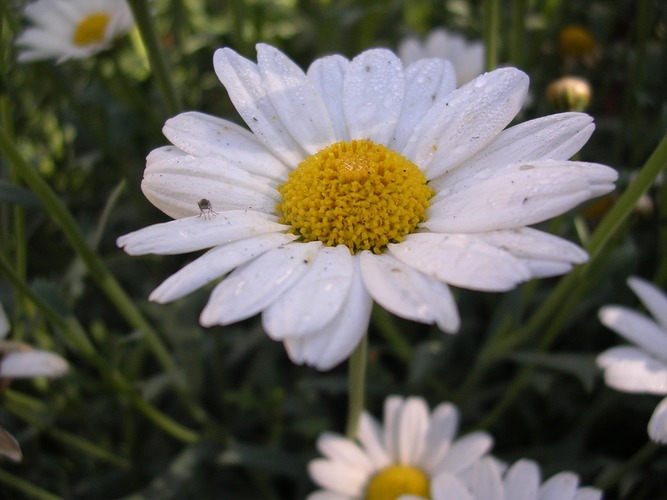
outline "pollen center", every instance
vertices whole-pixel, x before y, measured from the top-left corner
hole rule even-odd
[[[73,36],[73,40],[76,45],[85,46],[102,42],[104,38],[106,28],[111,18],[109,14],[102,12],[95,13],[91,13],[80,22],[77,26]]]
[[[392,500],[396,499],[402,495],[409,495],[409,494],[428,499],[430,498],[430,487],[429,480],[426,474],[417,468],[401,465],[393,465],[382,470],[373,476],[370,480],[365,493],[365,500]]]
[[[306,241],[321,241],[329,246],[344,244],[354,253],[369,249],[378,255],[389,242],[401,242],[404,236],[414,231],[419,223],[423,221],[433,192],[426,184],[426,178],[418,167],[399,154],[369,140],[356,140],[348,142],[338,142],[305,159],[289,176],[288,180],[278,189],[283,198],[276,208],[282,215],[281,222],[291,225],[291,231],[301,236]]]

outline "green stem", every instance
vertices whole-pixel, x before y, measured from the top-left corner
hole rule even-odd
[[[605,475],[596,482],[595,487],[603,490],[607,490],[622,480],[626,476],[648,460],[660,449],[660,446],[650,440],[639,450],[622,466],[611,475]]]
[[[142,398],[126,378],[110,366],[97,352],[86,331],[74,317],[64,318],[54,309],[24,284],[12,270],[2,252],[0,252],[0,272],[15,289],[33,303],[44,315],[67,339],[78,351],[83,356],[121,393],[130,399],[138,410],[165,432],[184,442],[191,443],[198,440],[198,433],[179,424],[168,417]]]
[[[526,0],[512,0],[512,26],[510,38],[510,61],[513,66],[521,68],[523,64],[523,50],[526,43],[525,18],[526,16]]]
[[[175,389],[192,414],[199,422],[207,421],[206,413],[191,399],[180,376],[175,363],[168,350],[157,333],[143,316],[139,309],[111,274],[97,254],[93,251],[78,227],[73,217],[54,192],[37,171],[21,155],[6,133],[4,128],[0,128],[0,149],[15,166],[18,173],[23,180],[41,200],[46,212],[60,226],[70,243],[87,267],[91,275],[127,322],[142,333],[142,338],[165,371],[172,375]]]
[[[31,483],[12,474],[1,468],[0,469],[0,482],[1,482],[27,495],[27,497],[37,500],[60,500],[62,497],[53,494],[43,489],[36,486]]]
[[[151,68],[163,97],[166,109],[169,115],[173,116],[181,112],[183,108],[178,97],[166,60],[164,53],[161,48],[156,32],[150,10],[150,6],[146,0],[128,0],[143,42],[148,54]]]
[[[499,36],[498,37],[500,22],[500,4],[499,0],[484,0],[483,6],[484,10],[484,33],[485,55],[485,68],[487,72],[494,69],[498,66],[498,54],[499,50],[498,46]]]
[[[350,357],[349,364],[348,399],[348,412],[346,432],[346,436],[351,439],[356,439],[361,414],[364,408],[365,381],[366,369],[368,336],[365,334],[357,347]]]
[[[373,326],[377,329],[389,345],[392,352],[404,363],[408,365],[412,359],[413,353],[413,348],[405,339],[400,330],[396,327],[396,323],[393,321],[390,313],[380,307],[373,306],[372,320]]]
[[[647,191],[661,171],[667,167],[667,133],[658,146],[642,168],[632,184],[630,184],[593,233],[585,248],[589,254],[589,259],[586,264],[575,269],[562,279],[549,297],[534,314],[525,326],[514,335],[503,339],[498,343],[490,347],[490,351],[479,357],[486,361],[502,359],[509,352],[520,344],[532,338],[539,332],[546,332],[539,346],[541,352],[549,348],[558,337],[560,327],[579,299],[585,293],[584,278],[600,255],[603,248],[616,234],[631,213],[639,198]],[[482,426],[487,427],[497,420],[518,396],[528,380],[533,367],[525,367],[521,371],[496,407],[489,413]]]

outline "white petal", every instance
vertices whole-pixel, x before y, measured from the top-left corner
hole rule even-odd
[[[398,439],[398,433],[400,418],[404,404],[404,399],[399,396],[390,396],[385,399],[384,406],[384,446],[388,454],[394,462],[398,460],[398,452],[399,448]]]
[[[605,351],[597,357],[597,365],[604,370],[605,383],[616,389],[627,392],[662,394],[667,394],[667,364],[650,356],[643,351],[632,347],[623,346],[611,348]]]
[[[415,127],[427,112],[433,106],[456,88],[456,77],[451,62],[441,59],[423,59],[411,65],[405,71],[405,95],[400,117],[393,137],[389,145],[392,150],[402,151]]]
[[[397,432],[395,436],[397,445],[397,458],[399,463],[405,465],[416,465],[423,452],[425,444],[424,439],[428,430],[429,418],[429,410],[424,399],[416,397],[409,397],[405,402],[401,413],[397,422]]]
[[[552,477],[541,486],[538,496],[539,500],[568,500],[573,498],[580,480],[576,474],[569,472],[562,472]]]
[[[209,219],[202,217],[190,217],[153,225],[122,236],[117,239],[117,245],[131,255],[157,254],[162,255],[185,253],[204,249],[268,233],[284,231],[290,227],[276,223],[276,217],[258,212],[237,210],[218,213]]]
[[[291,289],[286,292],[267,309],[262,313],[262,323],[267,334],[274,340],[283,340],[288,337],[297,337],[315,333],[330,323],[339,312],[346,300],[351,286],[354,270],[353,261],[348,248],[342,244],[336,247],[326,247],[321,250],[307,272]]]
[[[333,461],[342,463],[363,471],[369,475],[374,469],[373,465],[366,454],[352,441],[341,436],[331,433],[324,433],[318,438],[317,445],[318,450],[325,456]]]
[[[459,420],[459,416],[457,408],[453,404],[447,403],[440,403],[434,410],[431,416],[429,428],[425,440],[425,446],[423,454],[419,461],[419,465],[430,474],[434,473],[438,465],[447,453],[450,447],[458,428]]]
[[[431,490],[431,497],[435,500],[450,500],[454,499],[459,500],[475,500],[475,497],[470,493],[465,485],[460,479],[453,475],[445,472],[437,475],[432,481]]]
[[[330,116],[336,140],[341,141],[347,141],[350,139],[343,107],[343,85],[346,72],[350,62],[345,58],[339,55],[333,55],[317,59],[312,63],[307,72],[308,77],[315,88],[324,101]]]
[[[349,498],[359,498],[363,493],[363,488],[368,478],[366,474],[360,470],[342,463],[321,459],[312,460],[308,465],[309,475],[316,484],[333,492],[345,495]]]
[[[223,119],[197,112],[185,112],[167,120],[163,128],[163,133],[173,144],[186,153],[198,156],[212,156],[226,159],[233,165],[249,173],[259,175],[280,181],[285,181],[290,169],[286,166],[259,142],[253,134],[233,123]]]
[[[603,496],[603,491],[590,487],[585,487],[583,488],[579,488],[575,494],[572,500],[602,500]]]
[[[360,417],[359,424],[359,428],[357,438],[365,450],[368,456],[373,463],[376,471],[389,465],[391,461],[383,445],[382,429],[376,420],[370,415],[364,411]]]
[[[505,492],[507,500],[535,500],[540,486],[540,470],[538,465],[533,461],[523,459],[514,463],[506,473],[504,479]]]
[[[231,100],[240,115],[263,144],[287,165],[295,168],[306,155],[291,135],[286,127],[278,117],[279,116],[264,87],[262,78],[256,65],[228,48],[216,50],[214,57],[214,67],[216,74],[227,90]]]
[[[430,233],[415,233],[407,236],[402,243],[388,245],[389,252],[404,263],[431,277],[452,285],[482,291],[505,291],[532,277],[529,270],[521,261],[505,251],[490,245],[477,235],[469,235],[461,234],[445,235]]]
[[[308,154],[314,154],[325,147],[335,142],[334,130],[326,108],[320,96],[300,68],[281,52],[273,47],[261,43],[257,45],[258,66],[264,85],[280,119],[292,136]]]
[[[284,344],[290,358],[296,364],[304,363],[320,370],[329,370],[350,356],[367,330],[370,319],[372,304],[372,300],[362,283],[359,270],[358,259],[354,259],[355,263],[354,278],[346,301],[338,316],[318,333],[304,337],[289,337],[285,340]]]
[[[455,302],[447,285],[426,276],[388,254],[376,255],[364,250],[361,255],[361,267],[362,277],[369,292],[375,301],[383,307],[400,317],[429,324],[436,323],[444,332],[455,333],[461,324]]]
[[[619,306],[607,306],[600,309],[599,314],[600,319],[603,324],[628,340],[632,342],[650,354],[659,358],[667,363],[667,331],[663,330],[650,318],[632,309]]]
[[[404,151],[404,155],[424,170],[428,179],[433,179],[477,152],[499,134],[518,112],[526,94],[528,86],[528,76],[514,68],[503,68],[480,76],[464,86],[448,94],[446,98],[435,104],[415,128]]]
[[[648,425],[648,432],[651,439],[655,442],[662,444],[667,444],[667,398],[664,398],[659,404],[654,411]]]
[[[651,283],[636,277],[631,277],[627,280],[630,287],[639,298],[664,331],[667,332],[667,295],[661,290]]]
[[[504,165],[520,162],[528,162],[546,159],[559,160],[566,160],[572,157],[589,139],[594,129],[591,116],[581,113],[561,113],[543,117],[519,124],[502,131],[497,137],[476,154],[461,164],[454,165],[454,169],[446,171],[429,185],[438,192],[438,197],[445,197],[453,191],[452,186],[457,186],[462,180],[475,178]]]
[[[400,115],[404,91],[404,77],[401,61],[391,52],[384,49],[371,49],[360,54],[351,61],[344,82],[344,110],[351,139],[369,139],[374,142],[385,145],[391,140]]]
[[[510,164],[488,173],[488,178],[474,178],[465,180],[464,187],[432,204],[427,211],[427,220],[422,226],[438,232],[475,232],[514,228],[535,224],[566,212],[584,201],[613,190],[617,174],[612,168],[602,165],[580,162],[542,160],[534,162]]]
[[[226,325],[248,318],[263,310],[280,297],[280,295],[293,286],[312,264],[322,247],[320,242],[301,243],[297,242],[280,247],[265,253],[234,271],[214,289],[207,304],[201,314],[200,322],[203,326]]]
[[[499,469],[494,460],[487,457],[476,462],[472,469],[472,479],[470,482],[470,487],[475,498],[487,500],[504,500],[506,499]],[[516,500],[512,497],[507,497],[507,500]]]
[[[445,470],[453,473],[457,473],[461,472],[478,460],[489,451],[493,444],[493,440],[491,436],[483,432],[475,432],[460,438],[453,443],[444,459],[439,466],[439,470]]]
[[[208,198],[215,213],[230,210],[250,210],[267,213],[275,213],[275,208],[280,198],[278,191],[259,178],[233,165],[225,159],[214,157],[197,157],[186,154],[172,147],[164,147],[153,151],[147,158],[147,164],[141,186],[143,193],[151,203],[171,217],[177,219],[200,214],[199,200]]]
[[[151,293],[149,300],[160,303],[166,303],[180,298],[226,274],[241,265],[270,250],[286,244],[296,239],[295,235],[284,233],[270,233],[256,237],[245,239],[214,248],[187,265],[167,279]]]
[[[59,355],[49,352],[38,350],[26,350],[28,351],[13,352],[4,356],[0,362],[0,378],[21,378],[41,376],[52,377],[57,377],[62,375],[68,371],[68,363]]]
[[[349,500],[350,497],[347,495],[321,490],[314,492],[307,495],[306,500]]]

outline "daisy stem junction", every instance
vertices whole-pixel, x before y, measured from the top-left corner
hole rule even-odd
[[[167,112],[172,116],[182,112],[182,105],[175,90],[175,86],[171,77],[168,67],[165,55],[161,48],[156,32],[150,10],[150,6],[146,0],[127,0],[131,9],[149,58],[151,68],[163,97]]]
[[[196,420],[203,422],[207,420],[206,413],[196,403],[189,394],[181,375],[169,351],[157,333],[143,315],[134,302],[127,294],[107,268],[99,256],[92,250],[78,226],[74,218],[36,169],[25,160],[7,134],[4,128],[0,128],[0,149],[15,166],[19,175],[38,197],[44,206],[45,212],[59,225],[69,242],[86,266],[91,275],[127,322],[142,333],[142,338],[165,371],[171,375],[174,389]]]
[[[468,378],[480,379],[483,372],[492,364],[506,357],[510,351],[540,334],[539,351],[546,351],[555,341],[562,330],[561,328],[590,285],[584,279],[606,245],[617,233],[627,219],[639,199],[649,188],[658,176],[667,166],[667,135],[665,135],[635,179],[626,189],[592,234],[585,248],[589,255],[589,260],[583,265],[576,268],[561,280],[556,287],[523,327],[511,335],[495,337],[493,341],[487,343],[470,373]],[[522,369],[496,406],[490,411],[480,427],[485,428],[491,426],[504,412],[518,396],[535,368],[530,365]],[[463,383],[467,390],[472,390],[468,383]]]
[[[356,439],[360,417],[364,407],[365,380],[367,357],[368,337],[367,332],[362,338],[349,360],[348,401],[348,413],[346,431],[346,436],[351,439]]]

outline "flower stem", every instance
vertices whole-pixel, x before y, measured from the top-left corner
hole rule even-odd
[[[178,372],[176,364],[158,334],[144,317],[134,302],[126,293],[106,267],[100,258],[90,247],[71,214],[33,166],[23,158],[14,144],[8,137],[4,129],[0,126],[0,149],[15,166],[19,175],[39,198],[46,211],[61,228],[70,243],[87,267],[91,275],[127,322],[142,333],[142,338],[165,371],[173,377],[174,387],[177,393],[196,419],[201,422],[206,421],[206,413],[191,399]]]
[[[351,439],[356,439],[360,416],[364,408],[365,378],[366,371],[367,351],[368,342],[367,338],[368,334],[365,334],[357,347],[350,357],[349,364],[348,399],[348,414],[346,432],[346,436]]]
[[[498,36],[500,21],[500,4],[499,0],[484,0],[483,6],[484,10],[484,33],[485,55],[485,68],[487,72],[496,68],[498,64],[498,44],[499,36]]]
[[[590,256],[587,263],[575,269],[562,279],[547,299],[524,326],[514,335],[502,338],[497,342],[487,346],[487,350],[481,352],[480,359],[487,363],[501,359],[520,344],[532,338],[539,332],[544,333],[538,349],[544,351],[553,344],[561,331],[561,327],[574,307],[586,290],[585,277],[600,255],[604,247],[619,230],[630,214],[639,199],[653,183],[660,172],[667,167],[667,133],[640,171],[634,182],[630,184],[593,233],[585,247]],[[489,413],[480,426],[487,427],[497,420],[518,396],[528,380],[533,367],[526,367],[521,370],[499,403]],[[474,367],[474,372],[486,367]]]
[[[51,493],[35,485],[8,472],[2,468],[0,468],[0,482],[6,484],[6,485],[24,493],[28,497],[37,500],[60,500],[62,497]]]
[[[603,476],[596,482],[595,487],[602,490],[606,490],[618,483],[626,476],[637,468],[649,459],[659,450],[660,446],[653,442],[649,441],[618,469],[612,474]]]
[[[512,25],[510,43],[510,61],[513,66],[521,68],[523,63],[523,51],[526,41],[525,23],[526,9],[526,0],[512,0]]]
[[[165,56],[157,37],[156,32],[150,11],[150,6],[146,0],[128,0],[131,9],[149,58],[151,68],[163,97],[166,109],[169,115],[173,116],[182,111],[182,106],[175,90],[175,87],[169,71]]]

